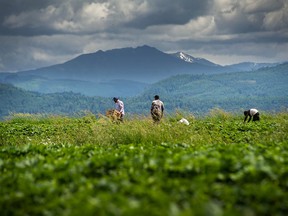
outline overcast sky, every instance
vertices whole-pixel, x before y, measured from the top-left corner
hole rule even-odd
[[[71,59],[81,54],[126,47],[133,47],[148,45],[167,53],[182,51],[195,57],[202,57],[219,64],[224,65],[246,61],[261,62],[280,62],[288,60],[288,0],[282,0],[80,0],[0,0],[0,71],[19,71],[61,63]]]

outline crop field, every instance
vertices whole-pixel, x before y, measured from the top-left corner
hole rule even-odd
[[[288,113],[261,113],[261,122],[242,123],[244,116],[231,114],[221,110],[212,110],[209,115],[202,117],[195,117],[191,114],[176,113],[165,117],[161,124],[153,124],[150,118],[143,116],[127,116],[124,123],[118,124],[112,123],[109,119],[89,113],[76,117],[15,114],[0,123],[0,216],[12,215],[27,216],[35,215],[52,216],[57,215],[66,216],[119,215],[162,215],[173,216],[196,215],[219,216],[243,215],[247,216],[266,215],[288,215]],[[183,116],[189,120],[190,125],[179,124],[178,120]]]

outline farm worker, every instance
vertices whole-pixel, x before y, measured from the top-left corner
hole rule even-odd
[[[259,121],[260,119],[259,115],[260,115],[257,109],[253,108],[254,109],[251,109],[244,111],[244,117],[245,115],[244,121],[245,123],[249,115],[249,117],[248,121],[249,123],[252,117],[254,119],[251,121]]]
[[[123,101],[119,100],[119,98],[115,97],[114,96],[113,100],[115,103],[115,109],[120,113],[120,117],[119,119],[122,123],[123,121],[123,120],[125,113],[124,109],[124,105]]]
[[[150,111],[152,118],[154,122],[155,123],[159,123],[163,116],[164,110],[164,103],[161,101],[159,96],[158,95],[154,95],[154,101],[153,99]]]

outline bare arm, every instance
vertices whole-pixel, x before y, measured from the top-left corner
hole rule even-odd
[[[246,115],[244,119],[244,124],[246,122],[248,115]]]
[[[161,117],[163,117],[164,111],[164,104],[162,104],[161,109]]]

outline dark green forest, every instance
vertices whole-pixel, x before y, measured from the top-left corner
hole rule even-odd
[[[123,100],[125,104],[125,109],[127,114],[148,114],[153,96],[156,94],[160,95],[160,99],[164,102],[167,113],[177,110],[181,110],[191,112],[196,115],[204,115],[212,109],[217,108],[232,112],[237,112],[254,107],[262,111],[276,112],[286,110],[288,106],[288,63],[273,67],[263,68],[256,71],[218,74],[212,75],[177,75],[153,84],[145,89],[142,93],[134,97],[121,98],[121,95],[115,95]],[[11,85],[4,84],[0,84],[0,119],[13,113],[32,113],[74,115],[84,111],[89,111],[95,114],[104,114],[105,110],[115,107],[112,98],[98,97],[90,97],[77,93],[71,92],[44,94],[22,90]]]
[[[82,111],[90,111],[94,113],[99,113],[104,112],[108,108],[112,101],[110,101],[106,98],[94,97],[90,97],[77,93],[70,92],[58,93],[45,94],[34,92],[26,91],[15,87],[11,85],[4,84],[0,84],[0,98],[1,102],[0,107],[0,115],[2,118],[12,113],[38,113],[47,114],[68,115],[72,115]]]
[[[247,72],[227,73],[215,75],[179,75],[164,80],[153,85],[143,93],[141,97],[147,100],[150,97],[155,94],[159,94],[166,103],[166,107],[170,110],[180,108],[192,112],[202,114],[214,108],[220,108],[229,111],[236,111],[246,109],[252,107],[256,107],[261,110],[270,111],[280,111],[288,107],[288,64],[283,64],[275,67],[260,69],[256,71]],[[139,102],[139,110],[141,110],[140,100]]]

